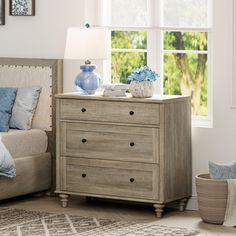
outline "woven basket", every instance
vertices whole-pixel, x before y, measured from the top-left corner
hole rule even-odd
[[[204,222],[216,224],[223,224],[225,213],[227,201],[228,193],[228,188],[227,181],[225,180],[220,180],[210,179],[210,178],[209,174],[202,174],[195,177],[196,182],[196,186],[198,198],[198,202],[199,212],[201,217]]]

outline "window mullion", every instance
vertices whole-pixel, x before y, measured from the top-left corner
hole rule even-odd
[[[186,54],[208,54],[208,51],[191,50],[176,50],[172,49],[174,50],[168,50],[164,49],[160,51],[163,53],[174,53],[179,54],[177,53]]]
[[[147,49],[132,49],[118,48],[112,48],[112,50],[110,51],[115,52],[147,52]]]
[[[110,0],[97,0],[98,2],[98,7],[97,11],[98,19],[97,25],[100,26],[108,26],[112,23],[110,23],[111,13],[111,9]]]
[[[152,69],[158,72],[159,75],[160,73],[160,77],[157,81],[156,91],[154,92],[161,94],[163,93],[163,85],[162,72],[161,74],[162,68],[162,62],[161,55],[162,43],[160,39],[161,35],[161,34],[160,30],[156,30],[152,29],[153,30],[148,30],[147,35],[147,65]]]
[[[156,26],[144,27],[136,26],[138,27],[126,26],[122,26],[124,27],[118,26],[108,26],[109,31],[110,30],[121,31],[142,31],[155,30],[172,31],[190,32],[207,32],[211,31],[211,28],[194,27],[190,28],[182,27],[162,27]]]

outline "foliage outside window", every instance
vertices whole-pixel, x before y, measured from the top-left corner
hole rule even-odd
[[[128,83],[127,79],[130,74],[137,68],[147,65],[147,33],[138,31],[112,31],[111,35],[112,39],[112,63],[111,74],[113,83]]]
[[[164,70],[164,93],[169,94],[190,95],[192,98],[192,114],[196,116],[207,116],[208,114],[207,93],[208,81],[208,68],[207,63],[208,59],[207,44],[207,32],[164,32],[164,48],[163,52]]]
[[[207,62],[208,58],[207,53],[207,32],[163,32],[163,62],[164,70],[163,74],[164,84],[164,93],[172,95],[188,95],[192,96],[192,114],[198,116],[208,116],[207,91]],[[128,83],[127,78],[136,68],[143,66],[147,64],[147,33],[139,31],[112,31],[112,82],[119,83]]]

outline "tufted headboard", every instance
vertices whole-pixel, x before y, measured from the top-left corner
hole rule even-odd
[[[63,61],[59,59],[44,59],[4,58],[0,58],[0,87],[20,87],[37,86],[41,86],[42,90],[37,107],[33,120],[32,127],[35,128],[39,128],[47,131],[48,136],[49,140],[49,149],[54,157],[55,152],[55,101],[54,94],[62,92],[62,83]]]

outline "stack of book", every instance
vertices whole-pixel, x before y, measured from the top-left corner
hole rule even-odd
[[[129,88],[129,84],[106,84],[108,85],[104,85],[104,89],[103,96],[112,97],[122,97],[126,96],[126,92]]]

